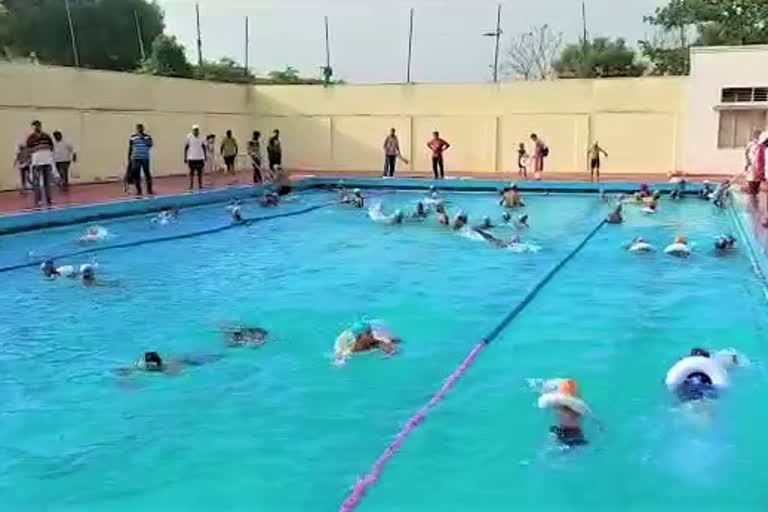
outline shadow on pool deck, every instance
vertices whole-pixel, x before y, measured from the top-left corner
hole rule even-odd
[[[68,192],[63,192],[54,187],[53,192],[54,208],[112,201],[134,197],[132,190],[125,192],[122,182],[101,182],[72,185]],[[18,191],[0,192],[0,214],[34,210],[32,191],[22,194]],[[170,195],[188,192],[188,175],[175,175],[154,178],[154,187],[156,195]],[[204,176],[206,190],[225,188],[232,185],[246,185],[251,183],[252,177],[251,172],[240,172],[235,176],[218,173]],[[603,176],[603,181],[665,182],[669,179],[668,173],[654,174],[612,174]],[[332,171],[292,172],[293,179],[309,176],[348,178],[353,177],[374,177],[381,175],[377,172],[360,172],[352,173]],[[457,173],[453,176],[483,179],[510,180],[518,180],[517,173]],[[573,181],[583,181],[588,179],[587,173],[545,173],[546,180]],[[397,178],[432,178],[431,173],[399,172]],[[717,176],[694,176],[690,179],[705,179],[716,180]]]

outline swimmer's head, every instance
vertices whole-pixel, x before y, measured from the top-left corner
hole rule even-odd
[[[436,212],[442,214],[446,213],[444,205],[441,203],[436,205]]]
[[[502,217],[503,221],[507,223],[510,222],[511,218],[511,216],[509,212],[505,211],[502,213]]]
[[[358,188],[357,188],[353,190],[353,194],[356,196],[360,197],[362,194],[360,189]]]
[[[50,277],[56,274],[56,269],[54,261],[49,259],[43,262],[40,267],[43,273],[46,277]]]
[[[417,205],[417,209],[416,209],[418,214],[424,214],[425,210],[424,208],[424,204],[422,202],[418,202]]]
[[[363,320],[359,320],[352,324],[349,330],[356,339],[364,335],[372,333],[372,326],[368,322]]]
[[[512,184],[511,188],[509,189],[516,192],[517,190],[518,192],[518,188],[516,184]]]
[[[674,242],[674,243],[679,244],[683,244],[683,245],[687,244],[687,239],[685,235],[679,234],[675,237]]]
[[[487,228],[493,227],[492,226],[491,220],[488,216],[484,216],[482,219],[481,226]]]
[[[403,212],[399,209],[394,212],[393,218],[395,223],[402,223],[404,216]]]
[[[707,350],[700,348],[692,348],[690,352],[690,356],[693,357],[701,357],[710,358],[710,354]]]
[[[162,359],[157,352],[153,351],[151,352],[147,352],[144,354],[143,367],[148,371],[161,371],[163,368],[163,363]]]
[[[662,194],[658,191],[654,191],[653,193],[653,197],[656,199],[659,199],[661,195]]]
[[[86,281],[92,281],[95,277],[95,267],[90,264],[86,264],[81,266],[81,278]]]
[[[577,382],[573,379],[565,379],[561,381],[559,387],[559,391],[564,394],[573,397],[578,397],[579,394]]]

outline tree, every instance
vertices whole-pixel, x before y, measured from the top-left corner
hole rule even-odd
[[[145,73],[163,76],[189,78],[193,76],[193,69],[187,60],[184,47],[176,40],[175,36],[168,36],[161,34],[153,41],[151,54],[143,64],[140,71]]]
[[[236,83],[249,83],[254,80],[255,76],[232,59],[228,58],[223,58],[218,62],[204,61],[202,66],[195,67],[195,77],[200,79],[207,80]]]
[[[123,71],[135,69],[141,61],[140,48],[136,26],[136,17],[139,22],[144,42],[151,42],[164,30],[163,14],[157,3],[146,0],[69,0],[81,66],[93,68]],[[62,0],[3,0],[10,15],[11,30],[6,44],[12,53],[18,55],[27,55],[34,51],[43,63],[62,65],[74,65],[74,60],[65,4]]]
[[[547,24],[537,27],[532,27],[529,32],[515,35],[511,38],[505,61],[502,64],[502,73],[508,77],[525,80],[544,80],[550,78],[554,75],[553,62],[560,50],[562,42],[562,33],[553,33]]]
[[[739,45],[768,43],[768,2],[764,0],[670,0],[667,5],[657,8],[654,15],[646,17],[645,21],[658,28],[661,34],[655,41],[639,41],[642,52],[653,64],[652,73],[660,75],[671,74],[680,75],[687,74],[689,70],[689,49],[691,40],[698,45]]]
[[[626,46],[625,40],[621,38],[612,41],[606,38],[596,38],[586,43],[569,44],[563,51],[554,66],[559,78],[589,78],[635,76],[642,76],[646,70],[647,66],[638,60],[634,50]]]
[[[268,75],[269,79],[275,83],[284,84],[297,84],[301,82],[301,78],[297,69],[290,66],[288,66],[283,70],[277,70],[269,72]]]

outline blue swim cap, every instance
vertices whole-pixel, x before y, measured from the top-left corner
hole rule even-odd
[[[371,331],[372,329],[371,325],[366,321],[362,320],[358,320],[352,324],[349,330],[356,338],[362,335]]]

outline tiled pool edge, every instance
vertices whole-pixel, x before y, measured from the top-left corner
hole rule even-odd
[[[116,201],[53,209],[0,215],[0,235],[4,235],[78,223],[149,213],[172,207],[188,207],[219,203],[258,196],[263,192],[264,186],[239,186],[207,191],[138,199],[133,198]],[[511,183],[505,180],[458,180],[347,178],[342,179],[310,177],[294,181],[293,188],[297,190],[332,187],[342,183],[348,188],[366,188],[412,190],[427,190],[432,185],[446,191],[495,192]],[[517,183],[521,191],[536,192],[583,193],[632,193],[638,189],[638,183],[625,182],[598,183],[555,181],[522,181]],[[653,188],[663,193],[670,192],[675,185],[668,183],[654,183]],[[700,186],[692,183],[685,189],[688,194],[696,193]]]

